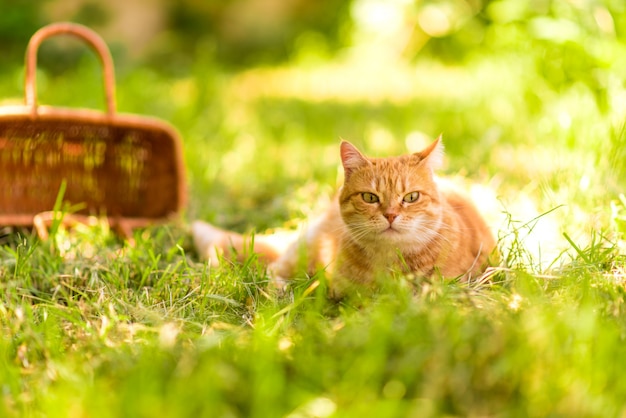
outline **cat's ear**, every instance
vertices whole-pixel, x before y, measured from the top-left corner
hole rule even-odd
[[[413,154],[420,158],[420,163],[428,164],[426,165],[433,170],[435,170],[441,167],[443,163],[444,152],[444,148],[442,140],[442,135],[440,134],[434,142],[426,148],[420,152]]]
[[[341,161],[343,166],[346,179],[357,169],[365,165],[370,164],[368,160],[355,146],[348,142],[343,139],[340,146]]]

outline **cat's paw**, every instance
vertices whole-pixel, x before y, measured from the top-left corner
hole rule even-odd
[[[218,265],[223,255],[223,251],[221,245],[225,238],[227,233],[223,230],[203,221],[194,221],[191,226],[191,232],[194,246],[201,260],[208,260],[213,265]]]

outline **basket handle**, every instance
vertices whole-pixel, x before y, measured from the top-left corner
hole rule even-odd
[[[106,102],[106,111],[109,116],[114,116],[116,107],[115,90],[115,78],[114,73],[113,60],[107,45],[97,33],[83,25],[69,22],[60,22],[45,26],[37,31],[30,39],[27,49],[25,61],[26,70],[25,85],[25,101],[27,106],[31,107],[31,114],[34,118],[37,114],[36,81],[37,51],[41,43],[46,39],[52,36],[60,34],[71,34],[83,39],[90,45],[100,58],[103,68],[103,73]]]

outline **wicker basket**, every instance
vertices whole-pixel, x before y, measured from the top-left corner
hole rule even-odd
[[[126,230],[169,219],[183,208],[186,198],[184,167],[180,138],[174,129],[163,121],[136,115],[120,114],[116,112],[114,71],[111,55],[104,41],[90,29],[73,23],[56,23],[43,28],[34,34],[29,43],[26,54],[25,105],[15,106],[0,106],[0,225],[31,226],[36,215],[53,209],[62,184],[65,184],[64,201],[81,207],[79,214],[106,216],[112,224],[117,224]],[[47,38],[59,34],[71,34],[84,40],[95,50],[102,62],[106,101],[106,112],[88,109],[72,109],[43,106],[38,106],[36,96],[36,68],[37,50],[41,42]]]

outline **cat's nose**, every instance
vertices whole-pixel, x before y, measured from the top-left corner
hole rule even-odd
[[[385,213],[384,215],[388,221],[390,225],[391,225],[398,216],[398,214],[391,212],[387,212],[389,213]]]

